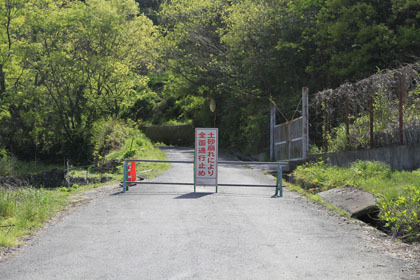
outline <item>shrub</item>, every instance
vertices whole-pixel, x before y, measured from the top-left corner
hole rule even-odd
[[[409,241],[420,241],[420,185],[414,186],[406,187],[401,194],[396,198],[391,198],[383,195],[378,202],[378,204],[380,211],[379,217],[385,221],[387,227],[389,227],[394,237],[398,236]]]

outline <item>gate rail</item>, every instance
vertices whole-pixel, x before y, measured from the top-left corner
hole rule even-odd
[[[216,186],[216,194],[218,191],[218,186],[237,187],[275,187],[275,192],[274,196],[284,197],[283,196],[282,173],[283,167],[288,165],[286,161],[276,162],[262,162],[240,161],[218,161],[218,164],[239,165],[277,165],[277,180],[276,185],[254,184],[232,184],[218,183]],[[124,163],[124,171],[122,189],[123,193],[129,190],[129,184],[139,184],[162,185],[194,185],[194,192],[196,192],[196,183],[180,182],[155,182],[133,181],[128,181],[128,162],[142,162],[165,163],[175,163],[194,164],[194,161],[167,160],[156,160],[134,159],[123,159]]]

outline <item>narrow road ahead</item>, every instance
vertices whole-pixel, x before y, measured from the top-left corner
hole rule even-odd
[[[397,259],[380,246],[384,238],[377,232],[363,225],[338,216],[294,193],[286,191],[283,198],[272,198],[275,189],[264,189],[221,187],[216,195],[211,187],[199,187],[195,195],[192,186],[172,186],[143,185],[133,187],[123,195],[117,186],[107,188],[103,191],[89,194],[93,197],[91,202],[65,216],[38,235],[27,248],[0,264],[0,279],[196,279],[408,279],[419,279],[420,275],[413,270],[410,263]],[[236,166],[219,166],[219,183],[271,184],[275,179],[259,170]],[[192,164],[173,164],[170,170],[153,180],[193,182]],[[192,159],[193,151],[189,149],[165,148],[168,158],[177,160]]]

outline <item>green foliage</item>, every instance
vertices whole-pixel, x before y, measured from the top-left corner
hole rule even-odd
[[[65,204],[66,195],[62,193],[40,189],[24,188],[26,189],[10,190],[0,189],[0,246],[9,246],[19,244],[18,239],[25,235],[33,229],[39,227],[50,218],[58,211],[62,209]]]
[[[386,222],[386,226],[390,228],[394,237],[398,236],[409,241],[420,241],[420,185],[418,184],[412,186],[406,187],[398,197],[394,198],[392,197],[382,196],[378,202],[378,205],[380,209],[379,217]]]

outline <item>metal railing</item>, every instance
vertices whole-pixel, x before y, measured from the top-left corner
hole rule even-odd
[[[275,192],[274,196],[283,197],[282,172],[283,166],[287,166],[287,161],[273,162],[262,162],[240,161],[218,161],[218,164],[225,165],[277,165],[277,180],[276,185],[256,184],[234,184],[218,183],[216,186],[216,194],[218,191],[218,186],[235,187],[275,187]],[[133,184],[166,185],[190,185],[194,186],[194,192],[196,192],[196,184],[188,182],[162,182],[128,181],[128,162],[141,162],[164,163],[173,163],[190,164],[194,164],[194,161],[167,160],[156,160],[134,159],[123,159],[124,163],[123,167],[124,173],[123,177],[122,190],[123,193],[129,190],[129,184]]]

